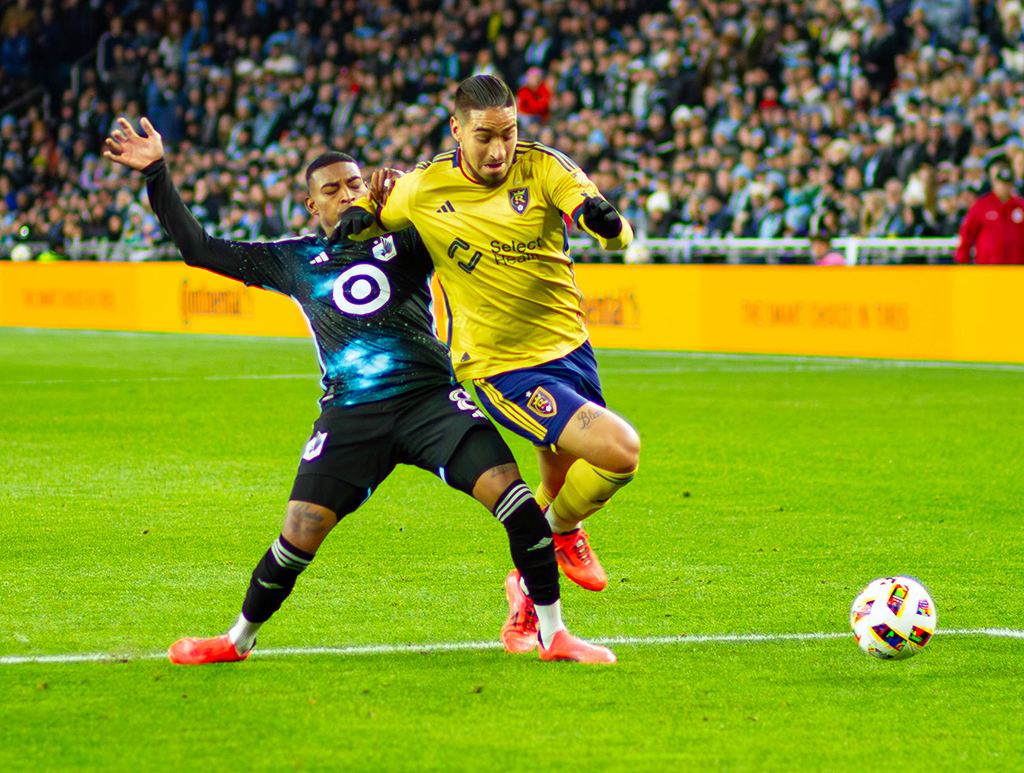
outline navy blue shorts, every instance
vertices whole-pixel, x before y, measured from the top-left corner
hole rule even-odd
[[[537,366],[509,371],[491,377],[473,380],[479,402],[500,425],[542,447],[553,447],[570,419],[587,401],[605,407],[593,349],[588,341],[564,357]]]

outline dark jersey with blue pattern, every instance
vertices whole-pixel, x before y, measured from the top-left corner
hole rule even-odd
[[[330,246],[324,236],[309,236],[272,242],[233,242],[209,236],[184,204],[172,182],[166,164],[161,160],[144,169],[151,206],[187,264],[256,286],[286,294],[298,302],[311,326],[323,375],[324,403],[352,405],[382,400],[420,388],[452,383],[447,348],[434,335],[429,280],[433,269],[431,259],[414,228],[362,243],[346,241]]]

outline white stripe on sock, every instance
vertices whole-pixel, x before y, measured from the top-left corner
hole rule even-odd
[[[533,496],[528,486],[521,484],[507,492],[504,499],[495,511],[495,515],[499,522],[503,522],[517,509],[526,501]]]
[[[302,558],[291,552],[281,544],[280,538],[272,544],[271,549],[274,556],[278,563],[287,568],[300,572],[310,565],[311,560]]]

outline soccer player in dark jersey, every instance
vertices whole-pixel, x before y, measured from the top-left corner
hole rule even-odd
[[[144,117],[142,136],[122,117],[107,141],[106,158],[144,173],[151,206],[187,263],[259,287],[287,294],[298,302],[310,323],[323,375],[321,411],[300,461],[281,532],[254,570],[238,620],[227,633],[214,638],[182,638],[168,649],[172,663],[193,664],[244,660],[252,650],[259,627],[277,611],[331,529],[347,514],[359,508],[399,462],[417,466],[436,474],[450,486],[473,496],[492,512],[508,533],[512,558],[536,604],[535,632],[544,644],[539,648],[541,659],[599,663],[616,661],[610,649],[574,638],[562,622],[557,567],[550,528],[528,487],[523,483],[511,451],[489,420],[451,376],[447,352],[431,328],[429,283],[433,264],[416,230],[409,229],[366,242],[327,242],[342,211],[368,192],[354,159],[337,151],[322,154],[306,168],[308,212],[319,217],[321,233],[274,242],[250,243],[211,238],[187,209],[170,179],[161,137]]]

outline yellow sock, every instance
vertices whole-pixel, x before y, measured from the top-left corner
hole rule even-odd
[[[568,470],[564,484],[552,502],[548,511],[549,521],[555,533],[563,533],[577,528],[580,522],[604,506],[614,493],[631,481],[635,475],[636,469],[623,473],[610,472],[593,466],[579,458]]]
[[[542,481],[538,486],[535,495],[535,499],[539,507],[542,509],[550,505],[554,498],[550,491],[545,486]]]

